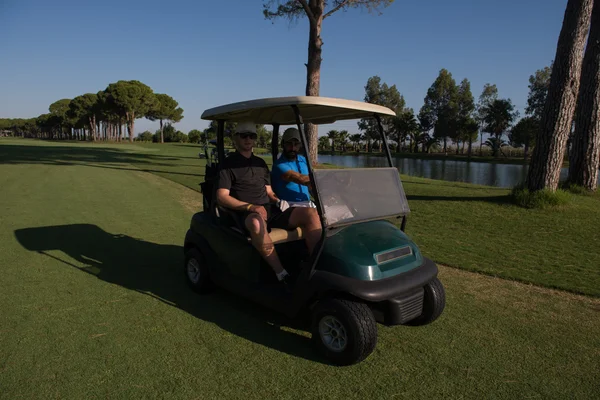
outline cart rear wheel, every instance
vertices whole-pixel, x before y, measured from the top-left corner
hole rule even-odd
[[[206,293],[212,288],[212,284],[210,280],[209,271],[204,258],[200,251],[195,248],[192,248],[185,253],[185,272],[186,280],[191,288],[198,293]]]
[[[342,365],[350,365],[364,360],[375,348],[377,341],[377,325],[372,312],[366,304],[350,300],[333,298],[321,301],[316,306],[312,315],[312,340],[318,351],[334,363]]]
[[[437,319],[442,313],[445,307],[445,290],[438,278],[435,278],[424,286],[423,310],[420,316],[408,322],[407,325],[418,326],[429,324]]]

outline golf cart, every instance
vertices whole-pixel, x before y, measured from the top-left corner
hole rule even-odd
[[[348,119],[375,118],[389,164],[384,168],[314,169],[308,156],[307,160],[313,198],[322,226],[321,239],[312,254],[308,255],[301,230],[272,229],[269,233],[284,267],[295,279],[291,291],[286,289],[251,244],[244,228],[237,224],[230,211],[216,204],[216,192],[219,164],[208,163],[202,189],[206,201],[204,211],[195,214],[185,238],[185,275],[190,286],[199,293],[207,292],[216,285],[291,317],[308,316],[312,339],[318,350],[333,363],[348,365],[363,360],[374,350],[377,340],[377,322],[387,325],[425,325],[437,319],[445,308],[445,291],[437,276],[437,265],[422,255],[417,246],[404,232],[409,207],[397,169],[393,167],[391,155],[381,121],[381,116],[395,116],[394,112],[388,108],[368,103],[330,98],[302,96],[260,99],[230,104],[206,110],[200,118],[218,121],[217,138],[217,161],[225,158],[223,141],[225,123],[245,121],[273,125],[271,153],[274,161],[278,154],[279,131],[281,126],[294,125],[300,132],[303,148],[307,149],[307,140],[303,128],[303,123],[326,124]],[[399,229],[392,221],[401,218]]]

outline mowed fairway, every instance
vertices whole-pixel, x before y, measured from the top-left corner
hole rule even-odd
[[[0,194],[0,398],[12,399],[167,398],[203,399],[220,398],[261,399],[272,398],[394,398],[540,398],[597,398],[600,388],[600,300],[442,267],[440,277],[447,289],[447,308],[441,318],[429,327],[379,327],[379,343],[374,353],[361,364],[343,368],[331,366],[313,354],[307,332],[289,327],[289,321],[237,297],[220,291],[203,297],[188,290],[182,274],[182,242],[192,214],[201,207],[201,194],[159,175],[173,173],[188,182],[201,181],[200,159],[160,154],[153,147],[117,146],[96,145],[82,157],[80,144],[47,145],[31,141],[53,160],[45,163],[43,157],[22,157],[5,147],[31,145],[25,141],[0,143]],[[143,172],[142,153],[153,159],[164,171]]]

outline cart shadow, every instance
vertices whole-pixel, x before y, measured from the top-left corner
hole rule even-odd
[[[226,331],[261,345],[301,358],[327,364],[327,361],[317,356],[312,347],[309,338],[281,328],[303,329],[302,322],[286,318],[234,295],[218,289],[207,295],[198,295],[187,286],[184,275],[183,264],[183,250],[181,246],[157,244],[137,239],[129,236],[112,234],[93,224],[73,224],[65,225],[18,229],[14,233],[19,243],[28,250],[38,252],[84,272],[91,274],[102,280],[149,296],[185,311],[202,320],[214,323]],[[85,266],[81,267],[47,253],[53,250],[61,251]]]

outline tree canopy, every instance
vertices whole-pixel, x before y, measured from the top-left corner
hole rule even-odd
[[[527,106],[525,110],[526,115],[535,117],[539,121],[541,121],[547,96],[552,70],[552,64],[536,71],[535,74],[530,76],[529,81],[529,92],[527,102]]]
[[[159,120],[162,133],[163,131],[163,121],[179,122],[183,117],[183,109],[178,106],[178,102],[168,95],[159,93],[155,95],[155,101],[153,105],[148,108],[145,117],[152,121]],[[164,136],[161,132],[161,144],[164,142]]]
[[[397,117],[403,112],[405,107],[405,99],[400,93],[395,85],[389,86],[384,81],[382,84],[380,76],[371,76],[364,87],[365,91],[364,101],[367,102],[384,106],[389,108],[395,112]],[[364,132],[367,137],[374,141],[378,142],[380,137],[377,125],[377,121],[372,118],[362,119],[358,122],[359,129]],[[395,125],[395,117],[383,117],[382,124],[386,133],[392,132]]]
[[[157,106],[157,100],[155,95],[150,87],[136,80],[129,81],[120,81],[109,84],[105,91],[108,97],[108,101],[114,105],[119,115],[124,116],[127,122],[130,142],[133,141],[135,119],[143,117],[153,108]]]

